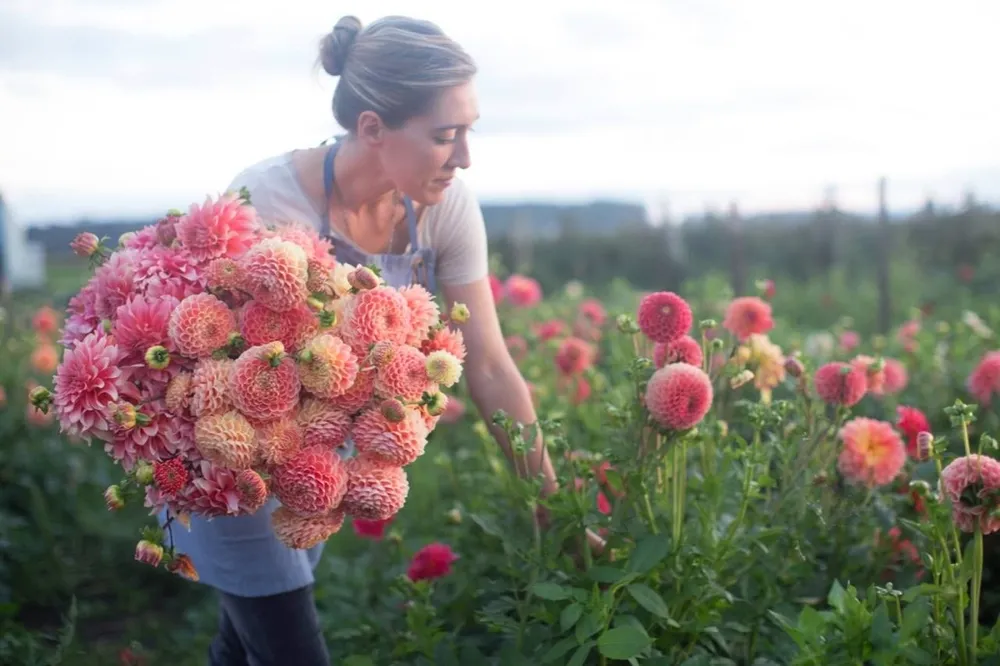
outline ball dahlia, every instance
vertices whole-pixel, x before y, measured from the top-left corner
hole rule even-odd
[[[308,341],[298,356],[299,360],[297,367],[302,386],[318,398],[330,399],[345,394],[355,383],[359,369],[359,363],[350,346],[339,338],[328,334],[321,334]]]
[[[872,487],[889,484],[899,473],[906,461],[906,452],[903,442],[890,423],[864,417],[857,417],[846,423],[841,429],[839,435],[844,445],[837,462],[839,470],[849,482]]]
[[[215,350],[226,347],[230,333],[236,331],[236,322],[232,311],[219,299],[208,293],[200,293],[185,298],[172,312],[169,323],[169,337],[178,351],[184,356],[193,357],[210,357]]]
[[[382,409],[371,409],[362,413],[355,421],[352,436],[358,452],[388,465],[402,467],[410,464],[423,454],[427,440],[428,429],[420,412],[412,408],[404,408],[401,420],[397,421],[387,418]]]
[[[374,459],[362,455],[349,460],[347,466],[349,480],[347,492],[344,496],[342,505],[346,512],[354,517],[369,520],[385,520],[395,515],[404,505],[409,490],[409,486],[405,470],[401,467],[387,465]]]
[[[693,315],[689,304],[680,296],[672,292],[663,291],[649,294],[642,299],[638,308],[637,321],[640,330],[652,341],[664,343],[670,342],[688,333],[693,323]]]
[[[269,344],[252,347],[244,351],[234,363],[229,379],[230,396],[235,407],[245,415],[260,421],[277,419],[292,412],[297,406],[301,386],[295,362],[291,356],[285,354],[283,345],[278,341]]]
[[[302,516],[315,516],[329,513],[340,504],[348,488],[348,475],[345,465],[337,455],[331,451],[315,447],[301,449],[294,457],[286,463],[274,469],[271,478],[271,488],[280,502],[291,511]]]
[[[273,310],[283,312],[291,309],[303,303],[309,295],[307,290],[308,272],[308,259],[304,250],[296,244],[276,237],[272,237],[260,241],[250,248],[242,258],[240,263],[244,276],[243,287],[258,303]]]
[[[336,510],[314,516],[305,517],[295,513],[286,507],[282,506],[277,508],[271,515],[271,524],[278,539],[289,548],[302,550],[311,548],[325,541],[340,530],[345,518],[344,511]]]
[[[702,420],[712,405],[713,397],[713,389],[709,377],[701,368],[686,364],[669,364],[656,371],[648,382],[645,397],[646,406],[654,420],[664,427],[676,430],[685,430],[691,428]]]

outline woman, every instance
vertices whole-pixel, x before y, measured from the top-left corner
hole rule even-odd
[[[333,98],[333,115],[348,135],[331,146],[292,151],[252,166],[236,177],[229,189],[248,188],[252,203],[264,219],[307,221],[332,239],[339,263],[379,265],[387,282],[396,287],[418,281],[433,292],[439,289],[449,309],[452,303],[465,302],[473,316],[462,327],[467,350],[464,372],[472,398],[487,423],[498,409],[524,424],[537,420],[527,386],[505,347],[488,280],[488,256],[484,221],[475,197],[454,174],[470,165],[468,134],[479,115],[472,82],[477,67],[460,47],[429,22],[399,17],[383,18],[364,29],[356,18],[344,17],[322,41],[320,60],[327,73],[340,77]],[[177,548],[191,556],[203,582],[217,589],[221,599],[219,631],[209,651],[213,666],[253,665],[312,666],[329,664],[312,595],[313,573],[323,545],[307,551],[290,550],[278,541],[270,527],[270,514],[277,505],[274,500],[254,515],[191,521],[191,530],[173,530]],[[543,475],[543,495],[559,488],[540,438],[528,458],[528,475]],[[510,460],[511,450],[501,430],[493,433]],[[596,550],[604,544],[590,532],[587,537]]]

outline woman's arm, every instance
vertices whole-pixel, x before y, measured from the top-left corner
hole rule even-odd
[[[462,331],[467,351],[464,373],[474,403],[506,456],[521,476],[534,477],[542,473],[542,496],[547,496],[558,490],[558,483],[540,429],[534,442],[528,442],[530,449],[526,456],[527,470],[523,460],[515,459],[505,432],[492,424],[493,413],[502,410],[518,423],[526,425],[535,423],[537,419],[528,387],[506,346],[498,319],[488,279],[484,278],[469,284],[455,286],[445,285],[442,290],[448,312],[455,302],[464,303],[472,315],[465,324],[455,324]]]

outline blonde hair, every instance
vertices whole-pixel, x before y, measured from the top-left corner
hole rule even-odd
[[[332,105],[334,118],[347,132],[354,132],[360,115],[365,111],[374,111],[390,129],[398,128],[411,118],[428,112],[440,91],[469,82],[478,70],[472,58],[434,23],[400,16],[391,16],[380,19],[363,28],[361,21],[353,16],[344,16],[321,42],[319,60],[326,72],[339,78],[333,97]]]

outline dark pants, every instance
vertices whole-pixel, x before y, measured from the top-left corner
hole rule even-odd
[[[264,597],[241,597],[220,592],[220,620],[218,632],[209,649],[210,666],[329,666],[330,661],[319,623],[311,585],[290,592]]]

